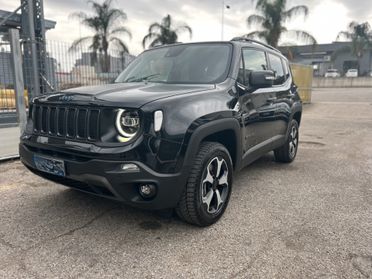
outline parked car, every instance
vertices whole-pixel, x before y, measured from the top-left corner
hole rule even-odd
[[[22,136],[19,150],[22,163],[39,176],[82,191],[124,202],[135,207],[154,210],[175,208],[180,218],[187,222],[200,226],[207,226],[216,222],[223,214],[229,202],[233,180],[233,174],[268,152],[273,151],[278,162],[290,163],[295,159],[299,143],[299,130],[302,112],[302,104],[286,58],[277,50],[267,45],[248,39],[237,38],[230,42],[194,43],[163,46],[147,50],[140,55],[119,75],[114,84],[71,89],[54,94],[41,96],[33,99],[25,132]]]
[[[328,78],[337,78],[341,76],[338,70],[336,69],[328,69],[326,73],[325,72],[325,77]]]
[[[358,70],[356,69],[350,69],[346,72],[345,77],[350,78],[358,77]]]

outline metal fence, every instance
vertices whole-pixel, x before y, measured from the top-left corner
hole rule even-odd
[[[66,89],[83,86],[106,84],[112,82],[135,57],[118,50],[110,49],[106,55],[100,53],[96,53],[87,47],[78,47],[71,50],[71,43],[48,41],[46,44],[46,51],[45,60],[42,64],[45,68],[41,69],[39,77],[37,86],[40,86],[40,94],[47,94]],[[16,113],[16,97],[14,83],[14,72],[11,61],[11,52],[9,43],[2,43],[0,50],[0,125],[2,116]],[[25,105],[28,101],[32,94],[35,83],[34,77],[30,75],[31,71],[27,68],[32,66],[30,51],[29,42],[21,42],[24,78],[24,91]]]
[[[15,102],[13,69],[12,70],[11,58],[10,43],[6,42],[2,42],[0,50],[0,113],[5,113],[3,112],[11,113],[11,112],[15,113]]]

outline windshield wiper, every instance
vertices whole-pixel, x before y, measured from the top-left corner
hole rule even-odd
[[[150,81],[152,77],[160,76],[160,73],[155,73],[157,74],[152,74],[147,76],[141,77],[137,78],[139,77],[134,76],[130,77],[123,82],[135,82]]]

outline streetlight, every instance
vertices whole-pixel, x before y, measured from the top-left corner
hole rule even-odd
[[[230,9],[230,6],[225,4],[225,1],[223,0],[222,3],[222,11],[221,26],[221,39],[223,42],[224,38],[224,15],[225,9]]]

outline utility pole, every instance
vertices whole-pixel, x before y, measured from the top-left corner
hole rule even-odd
[[[32,97],[38,96],[40,93],[44,93],[44,88],[46,84],[45,78],[46,74],[46,58],[45,35],[45,28],[43,6],[43,0],[21,0],[22,7],[21,22],[21,36],[24,42],[24,69],[26,82],[29,86],[29,92]]]
[[[22,53],[20,45],[20,38],[18,29],[10,29],[9,32],[10,37],[12,61],[14,78],[14,82],[16,97],[16,108],[18,121],[20,129],[20,134],[22,135],[24,131],[26,125],[27,119],[26,106],[24,96],[24,85],[22,63]]]
[[[222,0],[222,9],[221,24],[221,39],[223,42],[224,38],[224,19],[225,21],[224,17],[225,9],[230,9],[230,6],[225,4],[225,0]]]

